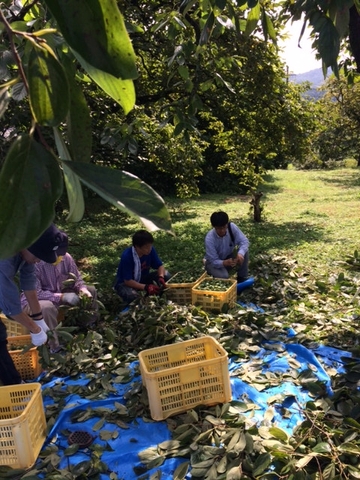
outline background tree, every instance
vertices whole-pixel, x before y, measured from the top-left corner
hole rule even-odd
[[[242,72],[243,58],[251,58],[253,45],[262,40],[275,42],[289,18],[298,19],[304,11],[313,29],[315,37],[314,45],[323,59],[325,67],[333,66],[339,52],[340,39],[349,34],[351,8],[357,5],[349,1],[342,11],[336,2],[284,2],[281,10],[276,2],[240,1],[235,4],[228,0],[208,2],[120,2],[121,11],[125,12],[126,26],[114,0],[83,0],[75,3],[56,0],[40,0],[24,4],[8,0],[2,4],[0,19],[4,43],[3,56],[1,100],[0,114],[4,113],[16,90],[25,91],[29,103],[32,121],[25,135],[17,137],[8,154],[0,175],[0,183],[5,193],[0,204],[1,250],[5,255],[29,243],[47,226],[54,216],[53,204],[61,194],[64,177],[70,204],[69,220],[80,220],[85,209],[79,179],[115,205],[121,206],[146,218],[149,228],[170,228],[170,221],[162,200],[150,189],[138,181],[138,191],[133,195],[134,179],[117,170],[109,171],[101,165],[84,165],[90,161],[92,151],[90,114],[83,92],[83,85],[93,81],[128,114],[135,104],[134,79],[141,107],[157,101],[157,112],[144,110],[145,114],[168,128],[167,136],[183,136],[180,156],[189,156],[188,168],[179,167],[179,162],[170,157],[175,175],[175,185],[178,190],[191,171],[194,179],[200,172],[201,159],[200,151],[187,146],[199,140],[200,110],[207,112],[204,92],[209,92],[212,100],[225,90],[235,91],[230,73]],[[235,150],[227,149],[225,167],[238,174],[240,170],[246,172],[246,185],[251,177],[256,181],[261,170],[274,157],[283,164],[285,156],[271,147],[264,152],[264,142],[259,142],[258,148],[251,142],[251,152],[234,166]],[[56,145],[57,157],[53,155],[52,145],[45,139],[45,128],[52,128],[52,143]],[[22,177],[35,181],[22,184],[14,164],[20,162],[23,168]],[[140,144],[128,135],[127,144],[133,156]],[[233,137],[247,144],[249,138],[240,129]],[[139,190],[153,202],[143,201],[139,210]],[[260,128],[261,134],[272,138],[272,131]],[[5,239],[15,232],[18,244]],[[153,164],[163,168],[157,160],[158,148],[153,157]],[[18,192],[4,187],[18,184]],[[138,53],[137,66],[132,45]],[[349,10],[349,15],[340,16],[340,12]],[[233,47],[232,55],[222,55]],[[183,189],[183,194],[191,194],[191,189]],[[29,234],[23,238],[22,230],[29,230]],[[247,52],[239,51],[239,46],[247,48]],[[20,193],[23,189],[29,193],[23,197]],[[167,74],[153,75],[154,70]],[[248,119],[247,128],[255,124]],[[246,43],[253,34],[253,42]],[[241,168],[242,163],[251,167]],[[356,24],[356,15],[351,20]],[[131,45],[127,32],[131,34]]]
[[[359,84],[349,85],[344,77],[341,75],[339,79],[333,77],[329,78],[323,88],[325,92],[324,96],[317,102],[319,125],[317,133],[313,140],[312,147],[319,157],[324,167],[332,162],[337,162],[342,161],[348,158],[356,158],[359,164],[360,140],[360,88]]]

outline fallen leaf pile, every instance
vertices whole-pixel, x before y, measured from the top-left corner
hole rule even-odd
[[[43,391],[54,400],[46,409],[49,429],[53,426],[69,395],[74,394],[90,400],[106,398],[114,393],[118,383],[129,383],[125,406],[116,402],[113,409],[99,408],[78,410],[72,419],[75,424],[92,417],[98,418],[95,428],[101,440],[108,441],[118,434],[116,429],[126,429],[129,423],[139,418],[151,423],[147,392],[140,382],[132,381],[140,372],[129,368],[142,350],[208,335],[219,341],[238,367],[230,373],[260,391],[289,382],[306,389],[311,398],[306,405],[298,405],[304,419],[291,436],[274,423],[275,412],[285,399],[285,393],[269,397],[267,409],[261,422],[255,422],[251,415],[258,407],[246,397],[212,407],[199,407],[166,420],[173,438],[139,452],[139,464],[134,466],[134,473],[140,479],[161,479],[161,469],[149,475],[148,471],[159,467],[170,457],[184,458],[173,474],[173,479],[184,479],[190,472],[191,478],[207,480],[233,480],[263,478],[296,480],[319,479],[360,479],[360,369],[358,324],[360,320],[360,269],[356,251],[353,257],[338,265],[331,278],[314,278],[312,273],[299,268],[295,261],[285,257],[260,255],[252,263],[255,279],[254,287],[241,292],[239,299],[243,305],[221,314],[208,313],[193,305],[180,305],[167,301],[166,297],[143,297],[138,304],[114,318],[105,317],[94,327],[88,328],[60,325],[57,331],[66,351],[50,355],[46,347],[39,347],[42,363],[46,372],[41,381],[45,384],[54,378],[88,378],[88,385],[57,381],[56,385]],[[53,444],[42,451],[39,461],[30,472],[16,472],[6,467],[0,467],[0,478],[13,478],[57,480],[98,479],[103,472],[110,480],[121,480],[100,459],[105,447],[94,442],[89,448],[89,460],[61,471],[58,467],[62,455],[73,456],[78,448],[75,443],[63,453]],[[310,349],[322,344],[351,352],[354,356],[342,359],[345,372],[340,374],[334,367],[323,365],[331,380],[332,396],[318,378],[313,364],[302,370],[295,356],[283,345],[300,344]],[[289,365],[285,372],[264,371],[264,358],[255,357],[262,347]],[[283,408],[280,413],[284,419],[290,413]],[[113,424],[115,429],[104,429],[105,424]],[[287,335],[290,328],[297,333],[292,337]]]

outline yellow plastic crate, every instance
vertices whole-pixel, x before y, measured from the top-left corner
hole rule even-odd
[[[0,314],[0,318],[3,323],[4,323],[7,330],[7,336],[10,337],[21,335],[25,335],[29,334],[29,330],[19,323],[13,320],[8,319],[7,317],[2,314]]]
[[[196,283],[192,288],[192,303],[195,305],[201,306],[203,310],[210,311],[221,312],[224,306],[226,305],[230,308],[234,306],[236,302],[237,298],[237,283],[235,279],[218,279],[224,282],[229,284],[229,288],[225,291],[215,291],[201,290],[197,288],[203,281],[210,281],[215,279],[209,276],[207,276]]]
[[[170,280],[166,282],[166,289],[165,294],[168,300],[170,300],[179,305],[188,305],[192,303],[192,287],[202,279],[206,277],[206,272],[200,276],[196,281],[189,283],[174,283],[178,274],[178,273],[173,276]]]
[[[26,469],[32,467],[36,460],[46,438],[46,422],[41,391],[41,385],[38,383],[25,384],[0,387],[0,465],[6,465],[16,469]]]
[[[200,405],[213,405],[226,402],[231,400],[231,390],[228,366],[228,354],[217,341],[208,335],[200,338],[160,347],[145,350],[139,353],[139,361],[143,384],[146,388],[148,394],[151,417],[155,420],[162,420],[172,415],[181,413]]]
[[[22,335],[24,336],[7,337],[8,345],[8,349],[16,368],[20,374],[23,380],[33,380],[38,377],[42,370],[41,366],[39,362],[39,354],[37,348],[35,347],[30,348],[28,351],[24,352],[22,348],[23,347],[31,344],[31,339],[30,335]]]

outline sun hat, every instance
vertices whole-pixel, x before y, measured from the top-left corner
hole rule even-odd
[[[44,261],[47,263],[55,263],[58,257],[66,254],[68,246],[68,238],[66,233],[60,230],[52,223],[43,233],[27,250],[39,259]]]

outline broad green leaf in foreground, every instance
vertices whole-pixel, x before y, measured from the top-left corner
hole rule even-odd
[[[29,56],[27,73],[29,88],[29,97],[31,110],[37,123],[47,126],[56,126],[65,120],[69,106],[69,89],[65,73],[61,65],[55,57],[49,51],[42,48],[33,48]]]
[[[0,173],[0,258],[7,258],[33,243],[50,224],[54,217],[54,204],[61,195],[62,191],[62,175],[56,157],[33,139],[31,135],[25,134],[18,137],[11,146]]]
[[[89,63],[84,60],[80,55],[74,52],[74,54],[82,66],[93,80],[96,83],[113,99],[122,106],[125,114],[129,113],[134,106],[136,97],[134,84],[132,80],[123,80],[108,73],[95,68]]]
[[[0,90],[0,118],[2,117],[6,110],[8,106],[10,101],[10,97],[8,93],[8,89],[7,88],[3,88],[1,89]]]
[[[126,29],[123,17],[115,0],[44,0],[54,17],[65,39],[72,49],[79,53],[87,62],[96,68],[112,75],[117,78],[128,79],[134,79],[138,76],[135,63],[135,54]]]
[[[70,106],[67,118],[67,136],[70,144],[69,148],[72,157],[74,161],[90,162],[92,146],[92,135],[90,111],[85,98],[83,91],[75,80],[73,75],[69,74],[67,77],[70,89]]]
[[[75,174],[68,168],[66,163],[63,163],[64,178],[69,204],[69,214],[66,221],[77,222],[82,219],[85,209],[82,187],[78,176]],[[65,160],[71,160],[71,157],[60,133],[57,128],[54,128],[54,135],[57,149],[60,159]]]
[[[169,213],[162,198],[156,193],[154,189],[134,175],[126,172],[96,165],[77,162],[62,162],[69,168],[78,175],[81,181],[110,203],[120,209],[137,216],[150,231],[161,229],[171,232],[171,221]]]

